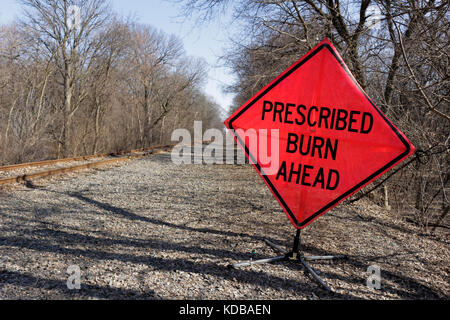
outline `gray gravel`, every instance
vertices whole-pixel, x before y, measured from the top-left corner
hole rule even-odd
[[[34,186],[17,186],[0,189],[0,298],[5,299],[319,299],[351,299],[360,298],[393,299],[448,299],[450,291],[448,280],[450,250],[448,234],[433,236],[421,234],[419,229],[396,218],[393,213],[385,211],[365,200],[352,205],[341,205],[315,222],[303,232],[304,248],[308,254],[348,254],[348,261],[310,263],[336,292],[333,296],[325,292],[295,261],[264,265],[255,265],[237,270],[228,268],[232,262],[277,255],[263,241],[264,237],[284,247],[290,246],[295,232],[289,221],[262,181],[250,166],[212,165],[173,165],[167,153],[101,168],[34,182]],[[367,269],[371,264],[381,267],[381,290],[366,287]],[[81,290],[67,289],[67,267],[77,265],[81,270]]]

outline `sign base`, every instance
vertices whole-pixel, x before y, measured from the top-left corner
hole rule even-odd
[[[265,240],[266,243],[273,248],[285,254],[284,255],[275,257],[257,260],[251,260],[243,262],[233,264],[232,267],[235,268],[253,265],[258,264],[262,264],[274,262],[279,261],[290,261],[288,260],[296,261],[298,260],[305,268],[321,285],[325,289],[330,292],[334,292],[333,291],[306,262],[307,261],[326,260],[345,259],[348,257],[344,255],[340,255],[332,256],[334,255],[324,256],[305,256],[300,253],[300,236],[301,230],[297,228],[297,232],[294,241],[293,249],[289,252],[277,245],[273,243],[266,239]]]

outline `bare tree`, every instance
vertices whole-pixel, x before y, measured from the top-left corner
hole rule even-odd
[[[54,65],[61,78],[58,82],[63,88],[64,95],[62,105],[63,122],[59,142],[60,150],[59,154],[66,156],[69,154],[70,132],[72,119],[86,96],[85,88],[81,85],[89,73],[93,59],[101,49],[101,42],[97,36],[97,32],[105,25],[109,15],[106,0],[19,0],[26,7],[25,14],[26,18],[22,22],[25,30],[29,31],[29,36],[40,43],[45,51],[48,59],[54,61]],[[79,14],[79,21],[72,21],[74,14]],[[79,11],[74,13],[73,10]]]
[[[0,154],[3,164],[101,152],[111,152],[159,143],[170,140],[171,130],[180,126],[192,127],[194,120],[204,120],[214,125],[221,125],[217,105],[205,96],[201,89],[206,77],[205,66],[201,60],[186,56],[180,40],[150,26],[137,24],[132,21],[119,18],[110,10],[107,1],[81,0],[20,0],[26,11],[20,22],[9,26],[0,26]]]

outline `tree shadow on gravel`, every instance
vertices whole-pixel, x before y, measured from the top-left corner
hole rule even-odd
[[[155,270],[172,272],[179,271],[203,275],[208,275],[216,278],[218,282],[224,280],[258,286],[263,289],[268,288],[307,296],[314,292],[318,296],[323,298],[344,299],[355,299],[353,295],[331,295],[320,288],[314,282],[293,280],[255,270],[251,268],[239,269],[230,268],[222,263],[224,256],[241,258],[231,251],[212,248],[199,248],[195,246],[189,247],[175,243],[166,243],[162,241],[146,240],[142,241],[129,239],[113,239],[105,237],[95,237],[83,234],[83,230],[75,233],[50,229],[45,227],[29,229],[23,226],[25,232],[22,232],[19,223],[12,236],[0,236],[0,247],[16,248],[20,250],[27,249],[39,252],[56,254],[66,256],[69,260],[74,258],[79,259],[85,258],[95,261],[118,261],[131,265],[140,264]],[[251,237],[251,235],[207,229],[199,229],[183,227],[162,221],[143,217],[119,208],[90,199],[79,194],[70,193],[70,196],[95,205],[109,212],[118,214],[132,220],[164,225],[174,228],[195,232],[205,232],[225,236]],[[166,248],[175,252],[198,253],[202,255],[209,254],[219,257],[212,262],[195,260],[187,258],[152,256],[152,252]],[[18,284],[30,282],[17,280],[14,273],[7,272],[2,279]],[[148,247],[153,250],[144,251],[146,254],[131,253],[126,249],[131,246],[144,248]],[[50,287],[56,286],[61,289],[62,281],[50,282]],[[110,252],[108,248],[121,246],[121,252]],[[127,296],[133,292],[122,292],[117,291],[116,294]],[[93,287],[94,292],[93,296],[98,295]],[[41,221],[41,226],[46,223]],[[36,285],[40,286],[39,280]]]
[[[377,260],[396,256],[396,254],[383,256],[348,256],[344,259],[331,262],[321,261],[309,261],[308,264],[315,270],[320,270],[320,275],[326,282],[326,279],[336,279],[347,283],[351,283],[365,287],[366,276],[368,278],[367,268]],[[382,293],[384,292],[396,295],[403,299],[441,299],[445,296],[438,292],[410,277],[392,272],[382,269],[381,276],[382,287],[379,292]],[[355,271],[360,269],[362,277],[348,276],[344,276],[336,272],[330,272],[322,271],[320,266],[326,264],[330,265],[339,264],[344,264],[351,265]],[[302,244],[302,251],[307,255],[311,254],[316,255],[339,255],[344,253],[326,251],[310,245],[306,245]],[[305,268],[298,262],[292,262],[286,265],[294,271]],[[395,288],[386,284],[386,279],[395,283],[402,288]]]
[[[70,193],[64,193],[69,196],[90,204],[95,206],[103,210],[107,211],[111,213],[120,215],[130,220],[140,221],[153,224],[166,226],[171,228],[180,229],[185,231],[205,233],[209,233],[217,235],[234,237],[238,237],[251,238],[251,239],[263,241],[265,237],[252,235],[244,233],[239,233],[227,231],[223,231],[209,228],[195,228],[187,226],[179,225],[157,219],[138,215],[134,213],[118,207],[89,198],[79,193],[68,192]],[[46,190],[46,191],[59,193],[55,191]]]
[[[120,239],[107,238],[101,237],[96,237],[84,234],[76,233],[71,233],[60,230],[50,229],[35,229],[31,231],[33,236],[42,239],[53,239],[60,244],[70,245],[74,243],[108,247],[109,246],[114,246],[133,247],[139,249],[151,249],[163,251],[173,251],[204,255],[208,255],[220,258],[229,258],[235,260],[243,260],[248,257],[246,253],[214,248],[209,248],[201,247],[197,245],[189,246],[157,240],[158,239],[136,239],[120,236]],[[12,239],[6,238],[0,236],[0,244],[5,241],[12,241]],[[49,223],[43,223],[57,228],[57,225]],[[14,238],[14,242],[21,242],[20,238]],[[35,244],[37,249],[42,243],[38,243]]]
[[[82,298],[105,299],[157,299],[153,291],[148,291],[143,293],[134,290],[115,288],[108,286],[104,286],[85,284],[81,280],[81,288],[78,290],[69,290],[65,280],[59,280],[43,278],[31,275],[13,271],[5,271],[0,270],[0,289],[6,285],[19,286],[25,288],[32,288],[45,290],[47,297],[50,291],[57,291],[59,295],[63,295],[67,298],[74,298],[78,299]],[[13,298],[20,299],[31,298],[35,299],[40,297],[25,297],[19,296]]]
[[[39,231],[36,235],[38,239],[17,241],[17,238],[0,238],[0,245],[15,246],[15,247],[85,257],[98,260],[117,260],[127,263],[143,264],[158,270],[169,271],[179,270],[193,273],[210,275],[218,278],[257,285],[263,288],[272,288],[276,290],[285,290],[297,293],[301,292],[306,294],[314,292],[320,294],[322,298],[347,299],[355,299],[354,295],[337,293],[330,295],[319,287],[303,282],[288,280],[262,272],[255,271],[250,268],[245,269],[231,269],[218,264],[195,262],[183,258],[171,259],[122,253],[114,253],[98,250],[69,248],[51,243],[60,243],[61,239],[67,238],[74,243],[84,243],[97,249],[99,242],[106,246],[113,244],[127,246],[148,247],[156,249],[167,248],[174,251],[181,251],[192,253],[210,254],[219,257],[226,256],[240,258],[237,254],[226,250],[192,247],[152,240],[148,241],[141,241],[133,239],[118,240],[114,239],[93,237],[80,234],[67,233],[60,231],[51,230],[47,231]],[[139,221],[192,232],[210,233],[216,235],[235,237],[244,237],[262,241],[265,237],[259,236],[254,236],[247,234],[223,231],[207,228],[195,228],[179,225],[156,219],[141,216],[121,208],[117,207],[91,199],[79,193],[73,193],[66,194],[79,200],[93,205],[108,212],[122,216],[133,221]],[[398,284],[412,290],[408,291],[402,289],[388,288],[384,289],[403,298],[419,298],[430,297],[436,299],[440,298],[439,294],[411,278],[386,271],[382,271],[382,276],[393,281]],[[366,271],[368,264],[360,261],[366,260],[370,257],[350,257],[345,263],[352,265],[355,269]],[[334,278],[350,283],[361,284],[361,278],[347,277],[330,272],[321,274],[325,277]],[[316,254],[333,254],[333,252],[325,252],[310,245],[303,248]],[[299,266],[289,262],[282,264],[298,272]],[[46,191],[60,193],[56,191],[44,190]],[[312,280],[307,281],[315,284]],[[54,240],[50,241],[53,236]]]
[[[407,233],[411,233],[413,229],[406,229],[405,227],[399,226],[392,224],[387,223],[383,221],[378,218],[372,216],[369,218],[365,218],[360,216],[356,211],[351,211],[353,215],[349,216],[342,216],[334,214],[333,217],[337,219],[360,223],[361,222],[366,222],[380,226],[380,227],[393,229],[400,232]]]
[[[294,292],[311,293],[313,292],[323,298],[346,299],[354,299],[353,295],[331,294],[327,293],[319,287],[302,282],[289,280],[262,272],[249,269],[234,269],[214,263],[203,263],[196,261],[191,261],[183,258],[171,259],[156,257],[149,255],[137,255],[121,253],[113,253],[105,251],[86,249],[68,248],[66,244],[62,245],[50,244],[58,238],[45,240],[33,239],[26,239],[22,238],[18,241],[17,237],[9,238],[0,238],[0,246],[6,246],[29,249],[42,252],[62,254],[74,257],[82,257],[95,260],[110,261],[118,260],[124,263],[142,264],[157,270],[173,272],[180,271],[205,275],[210,275],[222,279],[257,285],[263,288],[269,288]],[[91,246],[99,247],[98,239]],[[12,276],[10,282],[16,284],[16,279]],[[7,271],[5,277],[0,277],[7,280],[9,271]],[[130,294],[130,292],[123,291],[124,295]],[[55,283],[61,285],[60,280]],[[109,242],[109,238],[105,240]],[[118,290],[117,294],[121,294]]]

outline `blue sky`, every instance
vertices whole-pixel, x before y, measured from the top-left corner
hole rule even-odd
[[[159,0],[110,0],[115,11],[126,17],[131,16],[137,19],[141,23],[149,24],[168,33],[177,35],[183,41],[187,55],[201,57],[205,59],[209,66],[209,78],[207,83],[204,88],[204,92],[213,98],[223,109],[227,110],[232,101],[232,95],[222,93],[221,86],[232,83],[232,76],[228,73],[226,68],[220,66],[221,62],[217,58],[222,54],[227,42],[228,37],[232,35],[230,19],[225,16],[220,19],[215,20],[206,24],[197,25],[195,19],[185,19],[180,16],[180,7],[170,2]],[[1,0],[0,13],[0,24],[11,23],[15,17],[20,16],[21,9],[15,0]]]

